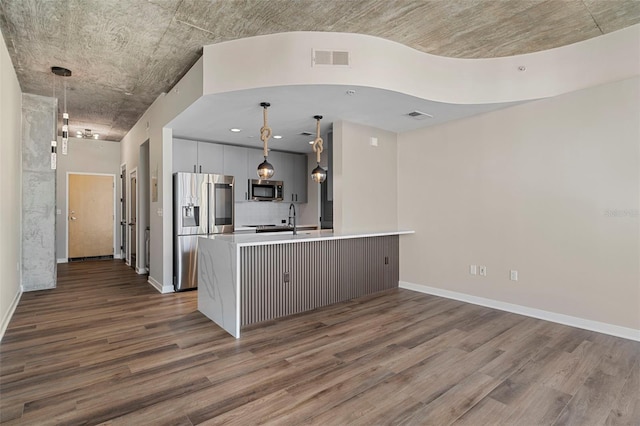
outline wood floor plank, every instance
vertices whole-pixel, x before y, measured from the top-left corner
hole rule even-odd
[[[640,424],[640,361],[637,360],[621,392],[619,397],[614,404],[614,406],[606,420],[605,424],[608,426],[621,425],[629,425]]]
[[[606,374],[602,369],[596,368],[562,411],[554,425],[570,425],[603,424],[609,415],[613,406],[618,398],[624,382],[617,377]]]
[[[197,311],[197,291],[161,295],[120,260],[58,264],[58,288],[23,294],[0,345],[0,423],[10,425],[86,424],[125,425],[263,424],[372,425],[403,424],[509,425],[596,424],[637,426],[640,415],[640,343],[406,290],[391,290],[244,328],[241,340],[232,337]]]

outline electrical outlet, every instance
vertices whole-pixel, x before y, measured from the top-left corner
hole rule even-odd
[[[480,266],[479,269],[479,274],[482,276],[486,276],[487,274],[487,270],[486,266]]]
[[[470,265],[469,270],[470,275],[477,275],[477,265]]]
[[[511,270],[510,273],[510,280],[514,281],[518,281],[518,271],[516,270]]]

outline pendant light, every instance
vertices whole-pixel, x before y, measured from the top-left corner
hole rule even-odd
[[[268,114],[267,110],[271,103],[263,102],[259,105],[263,107],[263,125],[260,130],[260,137],[263,142],[263,147],[264,161],[258,165],[257,169],[257,173],[260,179],[267,180],[271,178],[274,174],[274,169],[272,165],[267,161],[268,153],[268,141],[272,134],[272,129],[268,125]]]
[[[52,109],[53,114],[52,119],[53,126],[52,127],[53,133],[51,142],[50,155],[50,166],[52,170],[57,170],[57,103],[54,103],[54,107]],[[53,86],[52,95],[52,99],[56,99],[55,92],[55,76],[54,74],[52,88]]]
[[[65,79],[64,84],[64,99],[64,106],[62,132],[62,154],[67,156],[68,140],[68,125],[69,115],[67,112],[66,94],[67,84]],[[62,67],[54,66],[50,69],[55,75],[63,77],[70,77],[73,73],[68,69]]]
[[[323,149],[323,140],[320,136],[320,120],[324,117],[317,115],[313,117],[316,119],[316,139],[314,140],[312,149],[316,153],[317,159],[317,167],[311,172],[311,176],[314,181],[320,184],[326,180],[327,175],[327,171],[320,166],[321,156]]]

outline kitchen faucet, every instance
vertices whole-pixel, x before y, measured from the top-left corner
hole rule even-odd
[[[297,235],[296,215],[296,211],[295,206],[292,202],[289,207],[289,208],[288,226],[291,227],[292,226],[291,221],[292,218],[291,213],[292,208],[293,210],[293,235]]]

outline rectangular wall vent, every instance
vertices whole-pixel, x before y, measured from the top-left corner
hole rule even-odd
[[[409,116],[417,120],[422,120],[428,118],[433,118],[433,116],[427,113],[426,113],[419,111],[416,110],[407,114]]]
[[[315,48],[312,52],[312,65],[315,66],[321,65],[324,66],[341,66],[346,67],[350,65],[350,52],[346,51],[320,50],[315,50]]]

